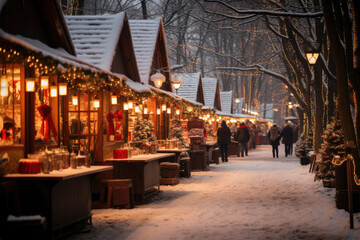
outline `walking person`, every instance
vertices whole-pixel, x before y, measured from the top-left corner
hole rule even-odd
[[[281,136],[284,144],[285,146],[285,157],[286,157],[291,154],[291,147],[293,143],[293,130],[290,123],[288,123],[283,129],[281,132]]]
[[[241,146],[241,157],[244,157],[244,153],[245,151],[245,155],[248,156],[248,144],[250,137],[250,133],[248,127],[244,124],[246,123],[242,122],[239,127],[237,133],[237,139],[239,143]]]
[[[229,145],[231,142],[231,132],[229,128],[226,124],[226,121],[223,120],[221,123],[221,127],[217,129],[217,142],[220,148],[222,162],[228,162],[228,149]]]
[[[278,149],[280,138],[280,130],[276,123],[269,129],[268,136],[271,146],[272,144],[272,148],[273,158],[275,158],[275,154],[277,158],[279,157],[278,154]]]

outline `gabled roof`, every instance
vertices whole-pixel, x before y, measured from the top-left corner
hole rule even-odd
[[[204,95],[205,102],[205,106],[212,108],[214,108],[221,111],[220,97],[219,92],[219,84],[217,79],[215,78],[202,78],[202,83]]]
[[[162,89],[166,90],[171,91],[172,89],[170,81],[170,69],[167,52],[164,27],[161,19],[155,19],[151,20],[147,19],[148,20],[129,20],[133,44],[134,44],[135,53],[141,80],[144,84],[152,84],[150,81],[150,76],[160,69],[162,74],[166,76],[166,81]]]
[[[65,16],[66,21],[79,58],[94,65],[104,69],[110,71],[118,42],[120,37],[121,30],[122,30],[125,18],[125,12],[121,12],[113,15],[93,15],[71,16]]]
[[[149,76],[154,55],[155,48],[159,30],[160,23],[160,19],[153,20],[129,20],[132,37],[133,42],[137,61],[138,67],[140,74],[141,81],[146,84],[149,84]]]
[[[0,0],[0,28],[4,30],[4,32],[14,35],[20,35],[27,38],[33,39],[37,39],[51,48],[62,49],[72,55],[76,55],[74,47],[64,19],[60,5],[58,0]]]
[[[228,114],[232,114],[233,112],[233,100],[232,91],[227,91],[225,92],[220,92],[221,106],[222,112]]]
[[[199,102],[200,103],[205,104],[204,99],[202,84],[201,74],[200,72],[198,73],[187,73],[175,74],[182,79],[182,82],[179,89],[178,90],[177,95],[195,102]]]

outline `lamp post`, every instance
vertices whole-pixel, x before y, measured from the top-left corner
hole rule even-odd
[[[176,90],[176,94],[178,94],[178,89],[180,88],[182,81],[182,79],[176,75],[172,78],[172,83],[175,90]]]
[[[237,113],[240,113],[239,108],[240,99],[238,98],[235,99]]]
[[[304,49],[305,55],[307,60],[310,65],[314,65],[317,61],[318,58],[320,54],[319,48],[319,44],[317,43],[313,43],[312,46],[307,44],[305,44]]]

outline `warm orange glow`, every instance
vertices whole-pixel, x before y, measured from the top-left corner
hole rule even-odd
[[[60,96],[64,96],[67,95],[67,84],[65,83],[59,83],[59,94]]]
[[[162,111],[166,111],[166,104],[163,104],[162,107]]]
[[[26,92],[34,92],[35,90],[35,78],[27,78],[26,81]]]
[[[94,109],[95,108],[99,108],[100,106],[100,100],[96,98],[95,98],[93,102]]]
[[[111,97],[111,101],[112,105],[116,105],[117,103],[117,96],[116,95],[112,95]]]
[[[76,106],[77,104],[78,106],[78,97],[76,96],[72,96],[72,104]]]
[[[306,57],[308,61],[308,62],[310,65],[314,65],[316,63],[319,56],[319,53],[306,53]]]
[[[161,111],[160,108],[157,108],[157,115],[160,115]]]
[[[126,112],[129,108],[128,104],[126,101],[123,105],[123,108]]]
[[[50,96],[53,97],[57,97],[57,86],[55,85],[51,85],[50,88]]]

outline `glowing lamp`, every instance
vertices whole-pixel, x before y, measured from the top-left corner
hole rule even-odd
[[[111,97],[111,101],[112,105],[116,105],[117,103],[117,96],[116,95],[112,95]]]
[[[319,56],[319,53],[311,52],[307,52],[306,55],[307,60],[310,65],[314,65],[316,63]]]
[[[148,114],[148,108],[145,107],[144,110],[144,114]]]
[[[59,94],[60,96],[64,96],[67,95],[67,84],[65,83],[59,83]]]
[[[8,86],[7,82],[6,75],[2,75],[1,78],[1,83],[0,87],[1,87],[0,95],[3,96],[8,96]]]
[[[172,80],[172,82],[173,86],[176,91],[177,93],[177,91],[180,87],[182,82],[182,79],[179,77],[175,75],[175,76]]]
[[[167,108],[167,114],[171,114],[171,108]]]
[[[167,104],[162,104],[162,111],[166,111],[166,107],[167,109],[166,105]]]
[[[139,113],[140,111],[140,107],[139,106],[135,106],[135,113]]]
[[[189,106],[187,109],[189,112],[192,112],[193,108]]]
[[[178,109],[176,109],[176,115],[180,115],[180,110]]]
[[[41,76],[40,85],[42,90],[43,89],[48,89],[49,85],[49,76]]]
[[[1,96],[5,97],[8,96],[8,89],[3,87],[1,87],[0,93],[0,97]]]
[[[161,87],[163,83],[163,81],[164,83],[166,79],[164,75],[159,72],[161,71],[156,71],[158,72],[150,76],[151,81],[153,81],[155,86],[158,88],[162,88]]]
[[[100,106],[100,99],[96,97],[93,101],[93,107],[95,108],[99,108]]]
[[[34,92],[35,90],[35,78],[27,78],[26,81],[26,92]]]
[[[133,103],[134,102],[130,101],[128,103],[128,109],[133,109]]]
[[[238,103],[236,104],[240,103],[240,99],[238,98],[236,98],[235,101],[235,103]]]
[[[72,96],[72,104],[76,106],[77,104],[78,106],[78,97],[76,96]]]
[[[123,105],[123,108],[126,112],[129,108],[128,104],[126,101]]]
[[[53,97],[57,97],[57,87],[53,82],[50,87],[50,96]]]
[[[161,111],[161,109],[159,108],[157,108],[157,115],[160,115]]]

